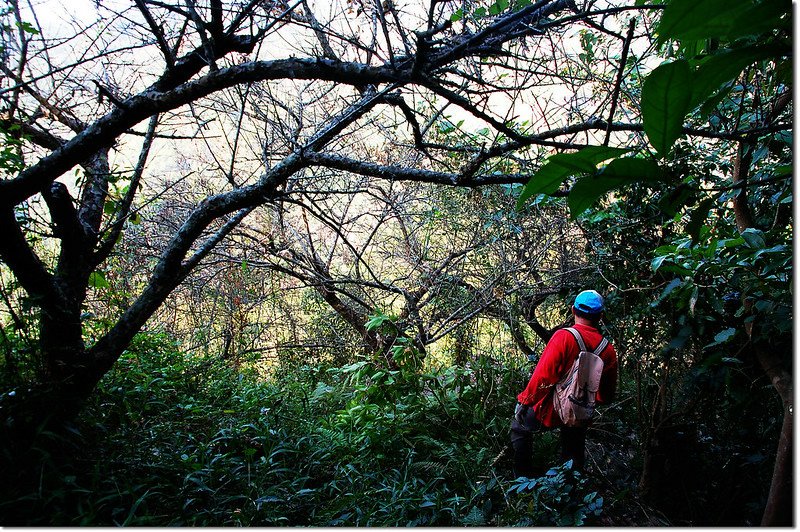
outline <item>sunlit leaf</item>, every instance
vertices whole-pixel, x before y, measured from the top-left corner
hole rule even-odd
[[[736,333],[736,328],[729,328],[715,335],[714,339],[716,343],[723,343],[731,339]]]
[[[661,156],[666,156],[674,143],[681,134],[684,118],[688,111],[692,95],[692,87],[691,72],[687,61],[680,60],[661,65],[647,76],[642,91],[642,115],[645,131],[651,144]]]
[[[507,9],[509,5],[509,0],[498,0],[490,6],[489,10],[489,14],[493,16],[497,15],[501,13]]]
[[[654,272],[659,270],[663,264],[669,257],[665,255],[661,256],[659,256],[655,258],[651,261],[651,268]]]
[[[570,175],[574,173],[571,169],[565,167],[558,164],[548,162],[530,179],[523,189],[517,202],[517,210],[521,209],[525,202],[532,196],[536,194],[551,194],[557,190],[562,182]]]
[[[390,316],[386,315],[379,311],[376,311],[376,314],[370,316],[368,321],[364,324],[367,330],[373,330],[379,328],[384,325],[394,326],[394,318]]]
[[[678,278],[675,278],[666,286],[662,293],[660,297],[662,299],[671,293],[675,289],[683,284],[682,280]]]
[[[588,146],[576,152],[570,153],[562,153],[551,156],[548,160],[548,163],[553,163],[572,170],[576,173],[585,172],[594,172],[598,164],[613,158],[619,157],[629,152],[631,149],[600,146]]]
[[[627,158],[613,160],[595,175],[583,177],[571,189],[568,199],[571,214],[573,218],[588,209],[599,197],[607,192],[635,182],[641,182],[654,181],[662,178],[664,174],[662,170],[656,162],[649,159]]]
[[[590,173],[594,173],[598,164],[602,162],[625,154],[630,151],[629,149],[600,146],[588,146],[576,152],[557,154],[550,157],[547,161],[525,186],[517,202],[518,211],[530,197],[536,194],[551,194],[555,192],[566,178],[572,175]]]
[[[29,22],[19,22],[15,25],[23,31],[32,35],[38,35],[39,31]]]
[[[110,285],[106,279],[103,273],[99,271],[95,271],[90,274],[88,281],[89,286],[97,289],[102,288],[110,288]]]

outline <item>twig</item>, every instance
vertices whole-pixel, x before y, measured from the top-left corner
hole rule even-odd
[[[149,11],[143,0],[134,0],[135,3],[144,17],[156,39],[157,43],[163,54],[167,63],[168,68],[173,68],[175,64],[175,58],[167,42],[166,41],[163,33],[158,26],[152,15]]]
[[[635,19],[631,19],[629,25],[628,31],[623,46],[619,68],[613,92],[607,127],[603,145],[608,146],[610,140],[612,124],[618,101],[619,94],[625,71],[630,46],[633,36],[635,25]]]
[[[112,93],[111,90],[106,87],[96,80],[92,80],[96,86],[99,92],[100,96],[100,101],[102,102],[103,95],[104,96],[109,99],[113,104],[122,109],[128,110],[128,106]]]
[[[504,447],[500,452],[493,460],[490,464],[489,468],[495,467],[497,463],[506,458],[509,454],[511,450],[511,445],[509,444]]]
[[[709,188],[699,188],[698,190],[705,192],[711,192],[728,191],[750,187],[755,187],[790,179],[793,177],[793,173],[788,173],[788,174],[776,176],[755,181],[743,181],[732,185]]]

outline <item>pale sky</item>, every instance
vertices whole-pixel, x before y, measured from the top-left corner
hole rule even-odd
[[[99,16],[93,0],[70,0],[62,1],[40,0],[36,2],[32,2],[36,10],[36,14],[44,32],[49,37],[56,36],[62,32],[62,28],[70,19],[74,18],[82,21],[97,20]],[[30,12],[27,8],[27,4],[21,3],[20,7],[22,12],[23,19],[26,18],[25,14]],[[45,10],[39,6],[46,6]]]

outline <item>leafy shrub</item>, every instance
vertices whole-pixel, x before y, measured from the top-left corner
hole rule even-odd
[[[518,511],[523,509],[524,517],[515,524],[519,526],[579,526],[584,525],[589,518],[601,515],[603,507],[603,499],[596,491],[588,492],[587,479],[578,471],[573,469],[571,460],[560,466],[549,470],[544,476],[532,479],[521,477],[515,480],[508,493],[517,495],[519,499],[510,505]]]
[[[518,384],[511,373],[483,358],[469,367],[423,368],[414,362],[395,369],[380,368],[368,360],[334,367],[303,365],[283,368],[267,383],[233,370],[222,359],[185,354],[168,334],[152,333],[137,336],[128,351],[100,385],[72,432],[64,435],[42,434],[27,463],[36,467],[18,470],[15,482],[4,484],[0,508],[5,525],[110,526],[423,526],[505,525],[519,522],[528,510],[520,501],[509,507],[504,493],[510,486],[491,464],[506,444],[509,402]],[[562,493],[562,508],[584,508],[566,492]]]

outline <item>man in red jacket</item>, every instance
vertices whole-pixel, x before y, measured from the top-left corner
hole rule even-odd
[[[530,478],[534,476],[532,458],[534,433],[560,427],[561,453],[562,462],[572,459],[574,468],[581,470],[584,464],[586,427],[568,427],[563,424],[553,405],[553,388],[572,366],[579,352],[579,346],[574,336],[568,330],[560,329],[554,333],[544,350],[526,388],[517,397],[518,401],[511,427],[511,439],[514,452],[514,473],[516,477],[524,476]],[[575,320],[574,327],[580,334],[588,350],[596,350],[603,338],[598,329],[599,323],[604,316],[604,302],[602,296],[594,290],[586,290],[577,295],[572,310]],[[599,355],[604,364],[596,399],[597,403],[608,404],[613,400],[616,391],[618,364],[615,348],[610,343]]]

